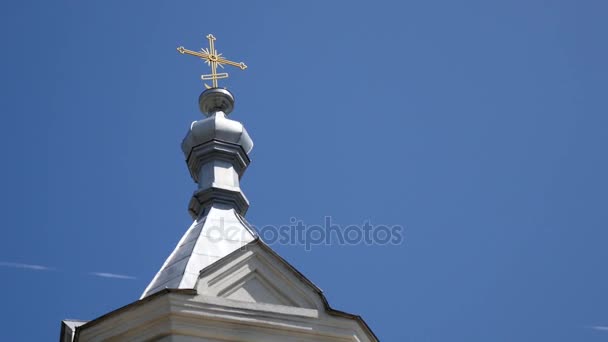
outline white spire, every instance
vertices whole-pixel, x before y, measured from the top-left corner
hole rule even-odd
[[[193,122],[182,143],[182,147],[191,176],[198,185],[198,189],[194,192],[188,208],[194,222],[143,293],[141,299],[166,288],[180,289],[193,288],[201,270],[255,239],[257,234],[242,217],[248,209],[249,203],[239,187],[239,180],[250,162],[248,155],[254,144],[242,124],[226,117],[233,109],[234,99],[231,93],[225,89],[213,88],[203,92],[199,98],[200,109],[208,118]]]

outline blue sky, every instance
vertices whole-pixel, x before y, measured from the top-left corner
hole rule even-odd
[[[600,1],[523,1],[268,2],[256,1],[207,2],[43,1],[1,3],[0,13],[1,56],[0,103],[3,113],[0,127],[2,236],[0,240],[1,320],[6,340],[57,340],[61,318],[91,319],[136,300],[191,222],[185,207],[196,185],[190,180],[179,145],[191,121],[202,118],[195,104],[202,87],[199,75],[208,69],[198,60],[175,52],[179,44],[191,49],[206,47],[205,34],[214,33],[220,53],[249,65],[247,71],[229,70],[231,78],[225,82],[238,99],[232,118],[244,123],[254,140],[253,161],[241,184],[252,205],[246,217],[255,225],[288,224],[291,217],[319,225],[328,214],[339,224],[384,224],[405,226],[405,242],[396,246],[318,246],[307,252],[302,245],[273,245],[276,250],[323,290],[334,308],[362,315],[382,341],[600,341],[608,340],[608,244],[607,80],[607,3]]]

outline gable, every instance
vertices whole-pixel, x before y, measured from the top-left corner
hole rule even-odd
[[[292,271],[286,263],[259,240],[255,241],[245,246],[207,268],[202,271],[196,285],[197,294],[223,298],[236,301],[287,306],[320,310],[324,310],[324,304],[319,294],[319,290],[297,274]]]
[[[233,285],[229,286],[218,293],[219,296],[224,298],[248,302],[273,304],[277,305],[298,306],[295,302],[291,300],[279,289],[268,281],[262,274],[257,271],[249,272],[241,281],[236,281]]]

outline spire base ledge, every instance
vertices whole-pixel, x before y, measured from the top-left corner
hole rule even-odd
[[[203,211],[204,213],[204,208],[209,207],[216,203],[224,204],[234,209],[240,215],[244,216],[249,207],[249,202],[245,196],[240,190],[240,188],[215,185],[213,186],[195,191],[189,204],[188,210],[192,218],[196,221],[200,216]]]

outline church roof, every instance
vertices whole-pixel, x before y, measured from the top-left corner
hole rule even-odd
[[[200,271],[205,268],[255,239],[257,235],[240,214],[230,207],[223,207],[215,206],[206,209],[200,218],[193,223],[178,243],[174,250],[142,294],[141,299],[166,288],[179,289],[193,289]]]
[[[354,321],[361,331],[371,341],[378,341],[377,337],[361,316],[334,309],[330,306],[322,290],[318,287],[267,245],[257,236],[255,239],[243,247],[236,250],[204,268],[199,273],[199,281],[204,280],[205,276],[211,275],[224,267],[230,267],[235,264],[243,264],[243,258],[249,253],[258,257],[270,259],[273,265],[284,272],[283,277],[291,278],[300,284],[277,284],[281,289],[285,286],[294,287],[302,286],[311,292],[318,307],[312,307],[315,311],[319,310],[332,317]],[[200,283],[192,288],[165,288],[137,301],[127,305],[86,323],[76,326],[73,336],[73,341],[77,342],[85,332],[105,324],[115,326],[114,320],[118,322],[125,321],[120,316],[134,313],[138,308],[167,295],[185,296],[197,301],[207,302],[212,305],[225,302],[225,297],[221,298],[224,302],[213,302],[204,284]],[[267,310],[271,310],[275,305],[265,306],[264,302],[252,302],[252,306],[244,302],[239,307],[250,309],[262,310],[258,315]],[[284,312],[300,316],[304,316],[295,309]],[[267,272],[259,269],[252,273]],[[245,285],[241,282],[240,286]]]

